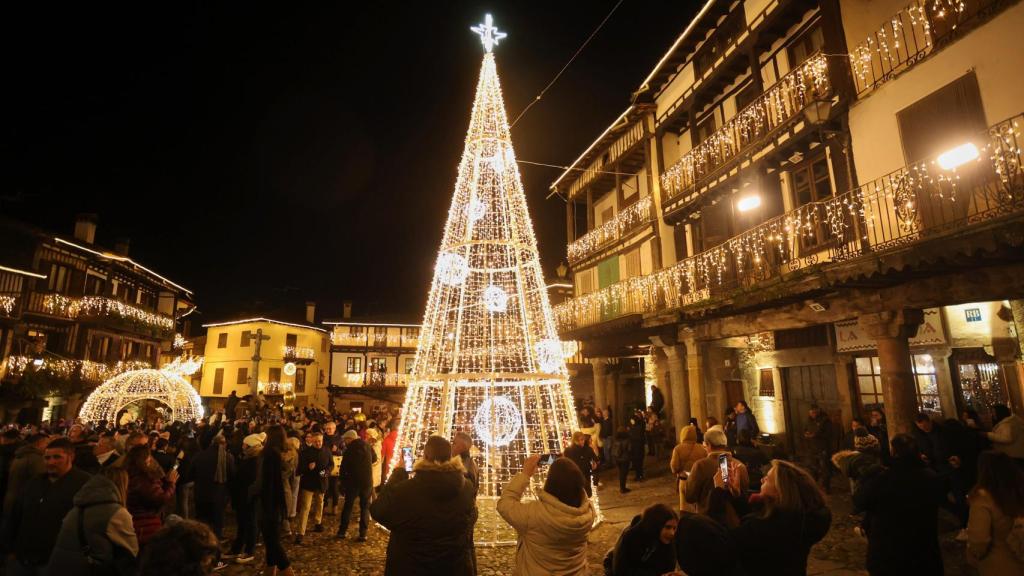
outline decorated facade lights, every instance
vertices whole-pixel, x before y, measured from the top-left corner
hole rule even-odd
[[[203,417],[203,409],[200,398],[194,387],[179,375],[160,370],[145,369],[126,372],[109,379],[90,394],[81,408],[80,417],[84,422],[97,422],[103,420],[110,422],[117,422],[118,414],[130,405],[146,401],[155,401],[169,408],[173,421],[191,422]]]
[[[0,295],[0,312],[4,315],[10,315],[14,309],[17,299],[17,297],[13,295]]]
[[[27,369],[46,371],[59,378],[69,379],[77,377],[86,382],[97,383],[127,371],[150,368],[150,363],[143,361],[119,361],[113,364],[108,364],[85,360],[70,359],[55,357],[35,357],[20,355],[7,358],[8,375],[15,377],[23,375]]]
[[[308,359],[315,359],[315,351],[312,347],[286,346],[282,347],[283,356],[287,358]]]
[[[568,445],[572,432],[579,429],[568,384],[568,374],[557,334],[515,155],[493,54],[489,52],[500,37],[490,18],[478,28],[485,50],[465,143],[422,324],[412,374],[406,375],[408,386],[396,447],[410,447],[418,457],[429,435],[438,434],[450,438],[459,430],[473,435],[478,451],[472,455],[479,468],[478,501],[479,516],[474,541],[479,545],[514,544],[515,532],[498,516],[495,507],[502,486],[520,471],[528,456],[563,451]],[[543,484],[544,470],[532,479],[530,499]],[[397,468],[402,451],[396,449],[392,469]]]
[[[645,196],[621,211],[613,218],[569,244],[567,252],[570,265],[578,262],[596,253],[597,250],[625,235],[640,225],[654,221],[651,196]]]
[[[793,69],[697,146],[685,154],[661,175],[661,184],[667,198],[671,199],[691,191],[700,180],[728,161],[738,156],[740,151],[799,114],[813,101],[831,98],[831,89],[827,56],[819,53]]]
[[[985,203],[1021,202],[1019,188],[1011,184],[1022,174],[1019,121],[1019,117],[992,126],[979,140],[988,140],[982,145],[973,141],[977,154],[965,143],[929,161],[917,163],[846,193],[820,202],[810,203],[767,221],[715,247],[648,275],[630,278],[591,293],[576,297],[555,307],[556,320],[563,330],[604,320],[611,313],[642,313],[697,304],[712,297],[712,289],[726,287],[726,283],[758,271],[769,276],[802,267],[806,258],[817,260],[819,234],[831,234],[830,244],[857,254],[861,245],[883,244],[894,239],[884,236],[897,233],[891,229],[877,230],[876,223],[890,221],[894,215],[902,237],[912,236],[920,231],[919,199],[952,205],[960,201],[960,172],[970,166],[976,167],[978,177],[998,180],[997,193],[982,189],[980,193],[992,195]]]
[[[140,323],[155,328],[168,331],[174,329],[174,322],[172,318],[146,311],[140,308],[109,298],[97,296],[87,296],[80,298],[74,298],[58,294],[47,294],[43,300],[43,307],[47,313],[75,319],[81,316],[117,316],[130,321]]]

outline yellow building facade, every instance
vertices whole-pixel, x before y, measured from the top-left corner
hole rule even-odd
[[[263,317],[203,325],[207,330],[204,365],[198,393],[209,403],[211,410],[220,407],[233,390],[241,397],[259,390],[272,402],[289,400],[294,393],[294,405],[299,407],[308,405],[325,406],[327,400],[326,383],[329,361],[329,334],[321,328],[264,318]],[[253,358],[256,354],[258,337],[260,336],[258,369]]]

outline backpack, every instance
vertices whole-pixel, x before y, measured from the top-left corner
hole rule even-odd
[[[613,454],[614,460],[617,462],[626,462],[630,460],[630,443],[626,440],[616,440],[614,445]]]
[[[1012,528],[1006,538],[1006,542],[1008,547],[1015,557],[1020,561],[1024,561],[1024,516],[1015,518]]]

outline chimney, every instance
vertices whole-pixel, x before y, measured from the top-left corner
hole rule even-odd
[[[307,324],[312,324],[315,322],[316,302],[307,301],[305,305],[305,309],[306,311],[305,316]]]
[[[128,256],[130,245],[130,238],[122,237],[117,239],[114,244],[113,251],[117,254],[123,256]]]
[[[351,319],[352,309],[352,300],[347,300],[343,302],[343,319]]]
[[[88,244],[93,244],[95,240],[95,235],[98,218],[96,214],[88,213],[82,213],[75,216],[74,235],[75,239]]]

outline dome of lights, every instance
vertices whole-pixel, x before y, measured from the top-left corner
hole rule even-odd
[[[200,397],[192,385],[178,374],[154,369],[144,369],[126,372],[109,379],[90,394],[83,405],[80,414],[81,420],[89,422],[105,421],[115,422],[120,411],[134,403],[147,400],[155,400],[167,406],[170,410],[172,421],[193,421],[204,416]]]

